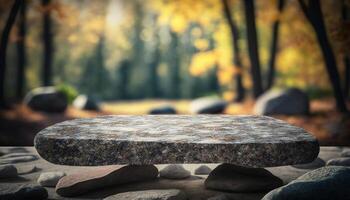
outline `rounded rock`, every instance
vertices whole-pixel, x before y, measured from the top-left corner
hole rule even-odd
[[[190,171],[186,170],[182,165],[176,164],[173,164],[166,166],[164,169],[160,170],[160,177],[170,179],[185,179],[189,177],[190,177],[191,174]]]

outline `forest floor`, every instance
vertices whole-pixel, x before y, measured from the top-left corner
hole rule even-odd
[[[190,100],[144,100],[140,101],[130,101],[108,102],[101,104],[101,112],[85,111],[78,110],[70,106],[64,114],[51,114],[33,111],[21,104],[15,105],[11,109],[0,112],[0,145],[3,146],[24,146],[33,145],[33,139],[36,133],[42,129],[55,123],[70,119],[79,118],[93,117],[101,115],[118,114],[123,114],[138,115],[147,114],[150,109],[163,105],[171,105],[176,108],[179,114],[189,114],[189,108]],[[290,116],[274,115],[273,117],[278,118],[305,129],[312,134],[317,137],[321,145],[329,146],[331,145],[346,146],[350,146],[350,116],[343,115],[335,111],[333,100],[329,99],[311,100],[311,114],[303,116]],[[243,103],[231,103],[226,110],[225,114],[237,115],[244,114],[253,114],[254,101],[248,100]]]

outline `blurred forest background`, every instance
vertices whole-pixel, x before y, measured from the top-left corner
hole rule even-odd
[[[347,133],[349,119],[340,113],[347,113],[350,81],[350,0],[271,0],[267,1],[241,0],[209,0],[203,1],[181,0],[150,0],[146,2],[138,0],[103,0],[97,1],[77,0],[73,1],[65,0],[0,0],[0,26],[2,31],[0,81],[0,102],[3,108],[13,103],[12,110],[17,110],[15,115],[3,110],[3,115],[18,119],[29,114],[20,103],[28,91],[43,86],[54,86],[66,94],[70,104],[80,93],[104,103],[103,114],[143,114],[148,111],[138,105],[146,105],[147,109],[160,102],[174,105],[182,113],[186,113],[190,99],[206,96],[216,96],[230,104],[227,114],[251,114],[256,99],[267,91],[276,89],[297,88],[305,92],[311,100],[311,114],[322,112],[329,114],[313,115],[302,122],[306,124],[315,119],[314,128],[335,117]],[[10,20],[11,12],[16,14],[13,25],[8,34],[8,41],[5,32]],[[101,113],[82,113],[78,111],[70,117],[93,116]],[[292,118],[292,123],[300,119]],[[3,129],[12,129],[3,125]]]

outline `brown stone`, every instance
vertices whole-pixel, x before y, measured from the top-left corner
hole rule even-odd
[[[91,191],[110,186],[115,185],[149,180],[154,179],[158,176],[158,169],[153,165],[145,165],[141,166],[131,165],[126,166],[107,166],[101,167],[82,173],[68,175],[60,179],[56,186],[56,191],[58,195],[65,196],[75,196],[83,194]]]

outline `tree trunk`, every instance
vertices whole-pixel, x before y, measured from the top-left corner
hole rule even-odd
[[[272,32],[272,40],[270,50],[270,57],[268,66],[269,66],[267,77],[267,81],[266,90],[270,89],[273,85],[274,84],[275,72],[275,65],[276,55],[278,48],[278,42],[280,19],[278,19],[273,23]],[[283,10],[284,4],[284,0],[279,0],[278,3],[278,8],[280,14]]]
[[[230,29],[231,33],[232,44],[234,56],[233,54],[233,62],[237,71],[234,76],[236,84],[236,90],[237,94],[234,101],[239,102],[241,102],[244,98],[245,94],[245,90],[242,83],[242,68],[243,68],[240,55],[240,49],[238,43],[239,37],[240,37],[236,23],[233,18],[231,12],[228,0],[222,0],[224,15],[226,19]]]
[[[19,18],[19,40],[17,45],[18,57],[17,81],[16,88],[16,94],[17,100],[21,100],[22,99],[24,95],[25,79],[25,75],[26,55],[25,42],[27,29],[26,24],[26,14],[27,6],[26,1],[23,1],[23,2],[21,6]]]
[[[253,92],[254,98],[256,98],[260,96],[263,92],[262,82],[260,69],[260,65],[258,49],[257,33],[256,29],[255,16],[255,11],[254,0],[243,0],[244,4],[245,16],[246,20],[247,34],[248,49],[249,57],[251,65],[251,70],[253,85]]]
[[[155,48],[153,58],[151,62],[149,64],[150,71],[149,78],[150,89],[151,97],[156,98],[160,96],[159,91],[158,85],[159,83],[157,71],[158,71],[158,67],[160,59],[160,50],[158,46],[158,44]]]
[[[345,72],[344,93],[344,97],[345,99],[349,99],[350,91],[350,59],[348,55],[348,52],[345,52],[344,58]],[[350,18],[348,10],[349,8],[346,6],[345,1],[346,0],[343,0],[342,11],[342,16],[344,21],[344,25],[346,22],[347,24],[350,19]]]
[[[43,44],[44,42],[43,53],[44,57],[43,64],[42,78],[42,82],[43,86],[50,86],[52,83],[52,56],[53,46],[52,41],[51,24],[51,19],[50,14],[51,10],[48,7],[51,2],[51,0],[42,0],[42,6],[44,7],[43,20]]]
[[[180,96],[180,59],[178,50],[179,40],[178,34],[170,30],[171,40],[170,45],[169,60],[169,64],[170,68],[169,71],[170,75],[171,87],[170,92],[171,90],[170,97],[174,99],[178,99]]]
[[[1,38],[0,51],[0,107],[3,108],[5,107],[5,83],[6,63],[6,51],[8,42],[9,34],[14,23],[21,4],[23,0],[16,0],[13,5],[10,11],[10,13],[5,25]]]
[[[310,22],[316,33],[317,39],[319,43],[325,62],[326,69],[332,86],[334,95],[336,100],[337,108],[340,112],[347,112],[347,109],[344,98],[340,82],[340,77],[338,72],[336,60],[329,40],[327,36],[326,28],[324,22],[321,8],[319,0],[310,0],[308,6],[303,0],[299,0],[299,3],[303,11],[307,18]]]
[[[345,76],[344,91],[344,95],[345,99],[349,99],[350,89],[350,61],[349,57],[346,56],[344,60],[345,68]]]

